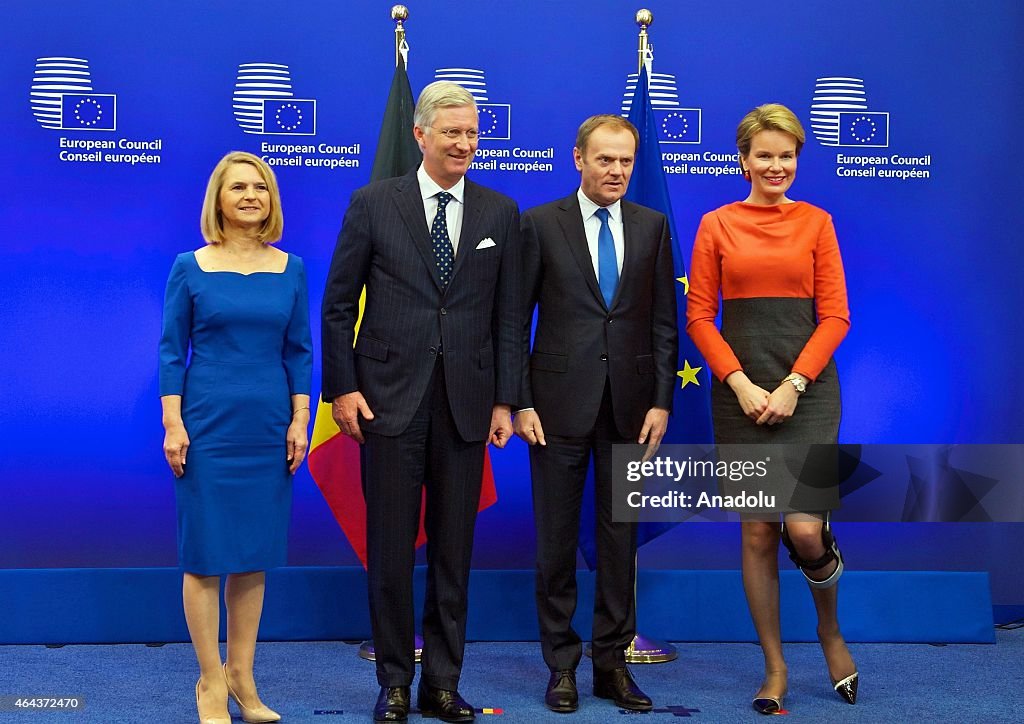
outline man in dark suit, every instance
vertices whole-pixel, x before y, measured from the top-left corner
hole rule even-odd
[[[581,640],[570,624],[576,607],[576,553],[583,488],[591,456],[594,462],[598,569],[593,628],[594,694],[629,710],[650,711],[653,702],[637,686],[626,667],[624,652],[635,636],[636,524],[612,521],[612,445],[646,442],[646,456],[653,455],[666,431],[673,395],[678,343],[671,243],[665,215],[624,200],[638,144],[637,130],[621,116],[601,115],[586,120],[579,129],[573,156],[581,177],[580,189],[568,197],[530,210],[523,215],[523,346],[527,348],[534,307],[539,309],[532,353],[523,363],[522,409],[515,415],[515,432],[529,443],[537,542],[536,596],[544,660],[551,671],[544,702],[553,711],[572,712],[579,706],[574,672],[581,658]]]
[[[457,691],[463,661],[470,562],[486,442],[503,447],[512,434],[510,408],[518,399],[521,358],[518,281],[519,222],[517,205],[510,199],[464,178],[478,145],[478,114],[472,95],[455,83],[439,82],[426,86],[417,103],[412,131],[423,153],[422,166],[403,177],[373,183],[353,193],[332,260],[323,301],[323,398],[332,402],[332,413],[342,432],[361,443],[363,484],[367,508],[368,587],[380,694],[373,712],[376,721],[406,721],[414,669],[413,571],[422,491],[426,487],[427,585],[422,627],[423,649],[417,708],[444,721],[471,721],[475,713]],[[360,295],[365,285],[365,308],[356,338]]]

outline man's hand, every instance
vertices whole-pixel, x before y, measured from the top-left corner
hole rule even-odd
[[[515,415],[514,422],[514,433],[530,445],[540,444],[542,446],[546,446],[545,436],[541,422],[535,410],[530,409],[521,411]]]
[[[335,398],[332,402],[332,417],[343,433],[361,444],[365,441],[359,425],[359,415],[368,420],[374,419],[374,415],[360,392],[355,391]]]
[[[639,445],[647,442],[647,448],[641,461],[645,462],[650,460],[657,451],[667,430],[669,411],[664,409],[652,407],[647,411],[638,441]]]
[[[513,429],[510,405],[499,404],[493,406],[490,427],[489,442],[499,448],[504,448],[512,435]]]

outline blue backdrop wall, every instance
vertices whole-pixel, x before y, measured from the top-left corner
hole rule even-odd
[[[393,63],[391,3],[302,0],[293,3],[125,2],[10,2],[2,10],[0,165],[7,179],[0,201],[6,228],[0,248],[0,370],[0,487],[0,568],[175,566],[173,484],[162,458],[155,355],[164,282],[175,253],[199,246],[198,217],[207,175],[228,149],[252,150],[276,164],[287,221],[282,247],[306,259],[314,311],[349,194],[368,179]],[[828,2],[652,2],[654,70],[678,96],[664,101],[665,163],[685,255],[701,214],[747,193],[731,159],[735,123],[751,106],[771,100],[789,104],[811,131],[793,194],[833,213],[846,265],[854,327],[837,355],[844,385],[843,441],[862,443],[1021,443],[1022,265],[1022,168],[1016,151],[1024,109],[1023,6],[1014,0],[970,4],[945,0]],[[475,69],[490,108],[474,179],[510,194],[525,208],[571,192],[578,180],[570,157],[575,128],[590,113],[620,111],[628,73],[636,71],[636,2],[589,0],[502,2],[451,0],[411,3],[409,73],[415,93],[445,68]],[[1022,526],[1006,524],[856,524],[842,535],[853,568],[989,570],[996,604],[1024,603]],[[492,455],[501,501],[481,515],[474,561],[480,568],[530,568],[534,549],[525,448],[519,443]],[[290,558],[293,565],[349,565],[357,562],[305,468],[296,478]],[[668,568],[738,568],[738,532],[728,524],[682,525],[642,549],[641,566]],[[244,129],[244,76],[253,70],[287,73],[301,115]],[[823,97],[839,92],[861,99],[856,116],[828,117]]]

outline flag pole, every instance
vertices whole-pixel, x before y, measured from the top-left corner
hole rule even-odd
[[[409,47],[406,41],[406,34],[403,23],[408,19],[409,12],[407,7],[399,4],[392,7],[390,12],[392,20],[396,23],[395,32],[395,63],[396,67],[402,62],[406,71],[408,67],[408,53]]]
[[[408,56],[409,48],[406,38],[404,23],[409,18],[409,11],[406,6],[398,4],[393,6],[390,11],[391,18],[395,23],[395,68],[401,66],[403,70],[408,70]],[[375,661],[375,649],[372,639],[362,642],[358,652],[360,658],[370,661]],[[422,657],[423,641],[421,634],[416,634],[414,642],[414,662],[419,663]]]
[[[634,664],[662,663],[674,660],[678,657],[677,649],[669,643],[646,637],[637,632],[625,651],[625,659],[627,663]],[[637,82],[634,92],[631,108],[634,108],[639,97],[644,68],[652,53],[647,29],[653,22],[653,15],[650,10],[643,8],[636,12],[635,17],[636,24],[640,27],[638,50]],[[636,579],[634,579],[634,609],[637,609],[636,592]],[[592,645],[587,645],[585,652],[587,656],[592,656]],[[635,554],[634,570],[638,572],[638,555]]]
[[[637,24],[640,28],[639,38],[638,59],[638,75],[646,62],[647,56],[650,51],[649,40],[647,29],[653,22],[653,13],[644,7],[636,12],[635,19]]]
[[[678,655],[676,648],[668,643],[648,638],[637,632],[625,652],[626,662],[634,664],[661,663],[675,660]],[[653,14],[649,9],[641,8],[635,13],[635,22],[640,27],[638,46],[637,86],[633,98],[634,104],[639,94],[639,86],[643,69],[651,54],[651,48],[647,30],[654,21]],[[634,604],[636,609],[636,580],[634,580]],[[633,568],[638,572],[638,560]],[[650,79],[648,74],[648,84]]]

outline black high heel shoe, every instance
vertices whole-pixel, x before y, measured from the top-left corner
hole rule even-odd
[[[753,699],[752,706],[759,714],[766,715],[772,715],[777,714],[782,711],[783,696],[776,697],[758,697]]]
[[[852,705],[856,703],[857,695],[858,691],[859,675],[857,671],[839,681],[832,681],[833,687],[837,694],[848,703]]]
[[[788,689],[784,688],[777,696],[766,695],[762,693],[772,677],[778,678],[780,674],[775,672],[774,674],[766,675],[766,679],[758,693],[752,701],[752,707],[759,713],[765,715],[772,715],[786,712],[783,706],[783,701]]]

